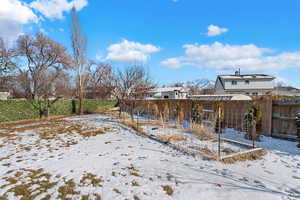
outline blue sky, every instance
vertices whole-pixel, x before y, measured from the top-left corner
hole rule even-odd
[[[135,63],[142,64],[146,66],[155,81],[161,84],[165,84],[202,78],[214,80],[217,74],[224,73],[233,73],[237,68],[241,68],[242,73],[266,73],[279,77],[279,80],[291,85],[300,87],[300,23],[300,2],[296,0],[253,0],[249,1],[235,0],[177,0],[88,0],[0,0],[0,36],[12,40],[13,36],[24,33],[33,33],[37,31],[42,31],[52,38],[62,43],[70,49],[70,35],[69,31],[70,9],[73,4],[77,7],[80,20],[89,42],[88,54],[91,59],[96,59],[110,63],[116,67],[123,67]],[[14,17],[10,5],[20,6]]]

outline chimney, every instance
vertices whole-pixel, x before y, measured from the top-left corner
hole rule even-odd
[[[240,76],[240,68],[236,71],[235,72],[235,76]]]

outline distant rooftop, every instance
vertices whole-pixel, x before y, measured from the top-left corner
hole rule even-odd
[[[243,80],[248,79],[275,79],[275,77],[269,75],[263,74],[243,74],[235,73],[237,74],[229,75],[219,75],[220,78],[225,79],[231,80],[235,79],[233,80],[239,79]]]
[[[195,99],[209,101],[229,101],[240,100],[249,101],[253,99],[249,96],[241,94],[221,94],[219,95],[194,95],[190,96],[190,98]]]
[[[158,93],[163,92],[178,91],[184,92],[188,90],[187,89],[183,87],[164,87],[160,88],[154,88],[150,90],[149,91],[149,92]]]

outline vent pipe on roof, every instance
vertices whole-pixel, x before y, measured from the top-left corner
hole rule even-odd
[[[235,71],[235,76],[240,76],[240,69],[237,71]]]

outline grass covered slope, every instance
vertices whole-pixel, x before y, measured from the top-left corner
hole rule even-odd
[[[20,99],[15,99],[13,100],[0,100],[0,122],[5,122],[30,119],[39,118],[39,111],[33,106],[32,102],[26,100]],[[78,108],[78,101],[72,102],[72,100],[58,100],[52,107],[50,111],[50,115],[66,115],[70,114],[75,113]],[[112,100],[93,100],[89,99],[84,101],[84,109],[86,113],[90,113],[99,110],[106,110],[112,108],[116,102]]]

